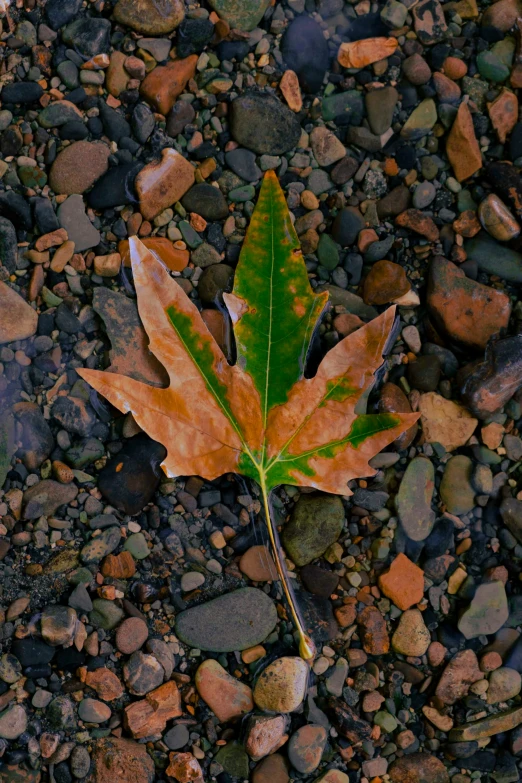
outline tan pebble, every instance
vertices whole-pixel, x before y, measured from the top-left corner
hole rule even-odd
[[[286,70],[282,77],[279,86],[284,97],[290,109],[295,112],[300,112],[303,104],[298,78],[294,71],[290,70]]]
[[[104,256],[95,256],[94,261],[94,270],[96,274],[102,277],[114,277],[118,275],[121,267],[121,257],[120,253],[112,253]]]

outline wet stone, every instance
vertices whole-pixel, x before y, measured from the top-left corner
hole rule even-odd
[[[502,627],[508,618],[509,612],[504,585],[498,581],[495,581],[479,585],[470,604],[460,617],[458,624],[459,629],[466,639],[472,639],[482,635],[487,635],[495,633]]]
[[[317,725],[309,724],[298,729],[292,736],[288,744],[288,754],[290,762],[295,770],[303,774],[310,774],[320,765],[321,758],[327,739],[327,734],[325,728]]]
[[[245,649],[264,641],[276,624],[276,610],[272,600],[262,591],[255,588],[242,588],[214,599],[206,603],[186,610],[176,616],[176,633],[183,642],[191,647],[218,652],[226,652]],[[227,619],[234,616],[234,625],[231,627]]]
[[[283,544],[288,554],[296,565],[300,566],[305,565],[323,554],[329,546],[335,542],[339,536],[344,522],[344,510],[340,498],[329,495],[301,495],[293,511],[289,522],[285,525],[282,538]]]
[[[281,712],[292,712],[299,707],[304,698],[308,679],[308,666],[301,658],[291,657],[277,659],[262,672],[256,684],[253,695],[255,703],[262,710]]]
[[[231,132],[234,139],[243,146],[259,154],[279,155],[290,150],[296,146],[300,136],[300,125],[294,114],[275,97],[267,94],[246,93],[233,101],[231,107]]]

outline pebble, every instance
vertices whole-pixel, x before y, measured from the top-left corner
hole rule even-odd
[[[297,730],[292,736],[288,744],[288,754],[290,762],[296,771],[303,774],[311,774],[319,766],[327,739],[327,733],[323,726],[308,724]]]
[[[489,194],[480,204],[478,210],[478,216],[482,225],[491,236],[500,241],[506,242],[518,236],[520,232],[520,227],[513,215],[504,203],[494,194]]]
[[[185,10],[182,0],[166,0],[160,7],[152,0],[118,0],[114,9],[114,17],[116,21],[144,35],[164,35],[172,32],[183,21]]]
[[[149,634],[148,628],[146,622],[140,618],[136,617],[131,617],[126,619],[118,626],[115,638],[116,646],[120,653],[128,654],[132,654],[141,648],[147,639]]]
[[[110,719],[112,712],[108,706],[102,702],[91,698],[85,698],[80,703],[78,707],[78,714],[81,720],[91,723],[102,723]]]
[[[28,720],[26,712],[22,705],[13,705],[0,714],[0,738],[7,740],[15,740],[23,734],[27,728]]]
[[[82,194],[92,186],[107,170],[110,151],[105,144],[97,142],[77,141],[62,150],[54,162],[49,175],[49,186],[58,194]]]
[[[233,677],[215,660],[208,659],[199,666],[195,678],[195,683],[200,696],[215,714],[222,723],[242,717],[253,709],[253,701],[251,688]]]
[[[264,641],[275,626],[277,617],[274,602],[261,590],[246,587],[223,595],[208,602],[182,612],[176,616],[176,633],[185,644],[195,648],[217,652],[226,652],[246,649]],[[233,627],[228,621],[228,617],[234,617]]]
[[[260,155],[265,154],[280,155],[296,147],[301,134],[300,125],[294,114],[277,99],[273,95],[247,92],[233,101],[231,107],[230,127],[233,138],[242,146]]]
[[[173,149],[167,149],[162,152],[161,161],[148,164],[139,172],[136,178],[136,188],[140,202],[140,210],[145,220],[151,220],[170,206],[181,199],[183,195],[187,192],[194,182],[194,168],[183,156]]]
[[[504,624],[508,620],[509,612],[504,585],[497,580],[479,585],[471,602],[461,616],[458,622],[458,628],[467,640],[483,635],[495,634]]]
[[[393,561],[389,569],[379,577],[379,586],[383,593],[401,610],[405,610],[418,603],[422,600],[424,591],[424,578],[423,571],[417,566],[407,557],[400,552]]]
[[[277,658],[262,672],[254,688],[253,697],[255,703],[261,710],[287,713],[292,712],[298,708],[304,699],[308,680],[308,666],[301,658],[293,657]]]
[[[344,511],[341,500],[337,496],[315,495],[301,495],[292,513],[290,520],[284,527],[282,539],[286,551],[296,565],[301,566],[305,565],[323,554],[329,546],[338,540],[344,521]]]
[[[5,344],[25,339],[32,336],[36,331],[38,318],[36,312],[24,300],[16,291],[3,282],[0,282],[0,343]]]
[[[408,609],[401,615],[399,624],[392,637],[391,641],[393,649],[397,652],[407,656],[420,657],[426,653],[431,641],[431,636],[424,622],[422,614],[418,609]]]

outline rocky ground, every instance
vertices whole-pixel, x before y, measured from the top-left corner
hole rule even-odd
[[[522,2],[319,0],[207,0],[13,0],[1,19],[0,196],[0,777],[1,783],[150,783],[154,780],[360,783],[516,783],[522,771],[522,490],[518,490],[522,460],[522,308],[516,299],[522,276],[522,135],[517,96],[522,83]],[[267,545],[256,487],[230,474],[210,484],[195,476],[167,480],[159,467],[165,451],[95,394],[75,371],[81,367],[109,369],[161,386],[166,372],[151,355],[138,317],[128,255],[128,237],[137,234],[161,257],[185,292],[201,307],[206,322],[231,361],[235,353],[220,294],[229,289],[263,172],[275,168],[287,196],[314,289],[330,291],[332,304],[314,344],[309,372],[335,343],[396,301],[401,326],[369,405],[372,410],[420,412],[419,424],[373,461],[376,477],[352,483],[353,496],[340,498],[282,486],[273,499],[292,585],[319,652],[311,668],[297,657],[293,628]]]

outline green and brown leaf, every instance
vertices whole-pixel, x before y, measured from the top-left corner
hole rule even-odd
[[[122,412],[130,411],[141,428],[169,450],[162,467],[169,476],[198,475],[210,480],[230,471],[255,479],[262,489],[268,518],[268,492],[279,484],[304,485],[349,496],[348,480],[374,474],[368,461],[417,421],[417,414],[366,414],[361,412],[381,361],[395,317],[394,306],[337,344],[323,359],[314,378],[303,378],[309,342],[327,303],[328,293],[315,294],[310,287],[303,258],[282,191],[273,171],[266,173],[236,271],[233,293],[224,296],[234,327],[237,350],[237,365],[230,366],[193,304],[160,261],[135,237],[130,240],[131,260],[140,316],[150,340],[150,350],[166,369],[171,384],[165,389],[152,387],[122,375],[87,369],[78,373]]]

